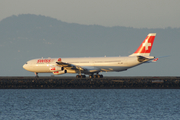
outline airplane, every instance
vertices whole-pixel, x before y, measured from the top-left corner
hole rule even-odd
[[[76,78],[86,78],[86,75],[89,75],[89,78],[103,78],[103,75],[98,74],[101,72],[117,72],[124,71],[130,68],[140,65],[144,63],[150,63],[155,62],[159,59],[152,56],[150,56],[151,49],[156,35],[156,33],[149,33],[147,36],[136,51],[132,54],[128,56],[122,57],[121,56],[117,57],[95,57],[75,58],[44,58],[34,59],[27,61],[27,63],[23,65],[23,68],[28,71],[33,72],[35,73],[36,77],[38,77],[38,73],[52,73],[55,75],[59,75],[67,73],[77,73]]]

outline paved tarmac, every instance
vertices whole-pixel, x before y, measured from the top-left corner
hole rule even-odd
[[[66,77],[62,76],[58,77],[54,76],[41,76],[37,78],[38,77],[30,76],[9,76],[7,77],[0,77],[0,89],[136,89],[134,88],[141,89],[170,89],[180,89],[180,77],[178,76],[146,76],[118,77],[112,76],[101,78],[86,78]]]

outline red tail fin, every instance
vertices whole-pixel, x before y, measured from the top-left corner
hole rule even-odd
[[[136,55],[149,56],[150,55],[151,49],[153,45],[154,40],[156,35],[156,33],[149,33],[148,35],[144,40],[136,51],[132,54],[129,56],[138,56]]]

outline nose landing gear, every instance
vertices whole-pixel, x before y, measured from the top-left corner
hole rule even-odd
[[[37,75],[34,77],[39,78],[38,73],[35,72],[34,74]]]

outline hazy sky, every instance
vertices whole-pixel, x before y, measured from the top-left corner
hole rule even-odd
[[[170,27],[175,28],[180,27],[180,0],[0,0],[0,20],[1,20],[12,15],[26,14],[30,13],[31,14],[43,15],[58,19],[67,22],[71,23],[75,23],[91,25],[93,24],[107,26],[122,26],[138,28],[163,28]]]

